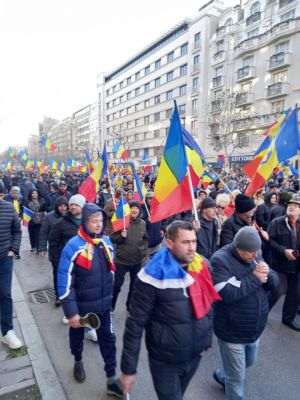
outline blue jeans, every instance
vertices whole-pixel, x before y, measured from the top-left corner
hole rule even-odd
[[[199,365],[201,359],[200,355],[189,362],[185,362],[180,364],[170,364],[160,361],[149,358],[149,364],[153,382],[157,396],[159,400],[183,400],[183,396],[187,388],[189,383],[194,375]]]
[[[1,327],[3,337],[9,330],[13,329],[12,317],[13,311],[13,305],[11,293],[12,283],[13,258],[8,256],[0,259],[0,305]]]
[[[244,388],[246,368],[247,368],[253,365],[256,359],[258,349],[259,339],[253,343],[245,344],[238,344],[225,342],[219,339],[218,338],[219,347],[222,360],[223,368],[216,371],[218,378],[225,383],[225,395],[226,400],[243,400],[244,396]]]

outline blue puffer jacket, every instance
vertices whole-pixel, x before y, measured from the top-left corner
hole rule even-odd
[[[278,279],[277,275],[274,271],[270,270],[267,283],[263,284],[257,279],[253,273],[255,266],[254,262],[250,263],[243,262],[232,243],[217,251],[210,259],[214,284],[223,300],[214,304],[214,330],[217,337],[226,342],[243,344],[255,342],[262,333],[266,325],[269,311],[268,292],[275,290],[278,284]]]
[[[100,245],[96,246],[94,252],[91,269],[89,270],[76,265],[75,259],[83,249],[86,243],[78,234],[65,245],[60,260],[58,270],[58,278],[57,285],[59,297],[63,302],[63,307],[66,318],[69,318],[77,314],[83,315],[89,312],[102,313],[109,310],[111,306],[113,283],[113,274],[110,270],[109,262],[107,261],[106,252],[112,253],[113,249],[109,237],[103,236]]]

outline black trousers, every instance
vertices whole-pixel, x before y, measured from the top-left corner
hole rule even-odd
[[[116,368],[116,338],[112,328],[112,323],[110,310],[102,314],[98,314],[101,322],[100,328],[96,330],[98,341],[99,349],[105,364],[104,369],[108,378],[115,376]],[[69,328],[69,334],[70,346],[71,352],[75,359],[75,361],[80,361],[82,358],[85,328]]]
[[[28,227],[29,237],[30,241],[31,249],[39,250],[39,238],[41,226],[41,224],[34,224],[31,222],[30,221]]]
[[[287,322],[291,322],[295,319],[297,312],[298,307],[300,303],[300,273],[278,273],[279,278],[280,280],[280,284],[278,289],[274,295],[271,301],[271,308],[275,304],[280,297],[285,294],[285,298],[282,311],[282,321]]]
[[[59,296],[58,297],[57,284],[57,275],[58,265],[55,263],[51,262],[52,266],[53,274],[53,285],[56,297],[57,300]]]
[[[153,382],[156,393],[159,400],[183,400],[183,396],[187,388],[189,383],[194,375],[199,365],[201,359],[201,355],[188,362],[173,365],[169,364],[149,358],[149,364]]]
[[[113,296],[112,303],[112,309],[114,310],[117,302],[118,296],[120,292],[125,279],[125,278],[127,271],[130,275],[130,283],[129,290],[127,298],[126,305],[127,311],[129,308],[130,300],[136,276],[141,268],[141,264],[135,265],[127,266],[120,264],[116,264],[116,270],[114,280]]]

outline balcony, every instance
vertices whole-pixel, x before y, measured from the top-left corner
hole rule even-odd
[[[260,20],[261,18],[261,13],[262,12],[258,11],[249,16],[246,20],[246,25],[248,26]]]
[[[217,76],[212,79],[212,87],[213,89],[217,89],[223,86],[224,84],[223,80],[223,76],[221,75]]]
[[[219,113],[223,110],[222,109],[224,103],[223,100],[219,99],[218,99],[211,101],[211,113],[214,114]]]
[[[269,60],[269,71],[272,71],[279,68],[283,67],[288,66],[291,64],[291,60],[290,53],[284,52],[280,52],[271,56]]]
[[[286,6],[290,5],[290,4],[295,2],[295,0],[280,0],[279,3],[279,8],[282,8]]]
[[[192,74],[199,73],[200,69],[200,64],[195,64],[194,66],[193,64]]]
[[[287,95],[288,93],[289,84],[285,82],[277,82],[269,85],[268,84],[266,97],[268,98],[272,98],[276,97],[283,96]]]
[[[237,72],[237,81],[240,82],[249,79],[253,79],[255,76],[255,67],[248,65],[238,69]]]
[[[239,107],[251,104],[252,102],[253,104],[253,100],[254,96],[253,93],[249,92],[242,92],[244,93],[239,93],[236,95],[236,99],[235,103],[236,107]]]
[[[221,38],[225,35],[226,31],[226,26],[221,26],[217,28],[216,33],[217,38]]]
[[[215,64],[223,62],[225,59],[225,54],[226,54],[224,50],[219,50],[221,51],[217,51],[213,56],[213,64]]]

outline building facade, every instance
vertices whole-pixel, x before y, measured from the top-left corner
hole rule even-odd
[[[235,158],[240,157],[245,159],[255,151],[263,130],[277,118],[279,112],[288,108],[300,100],[300,78],[295,68],[299,65],[300,31],[300,0],[270,0],[254,1],[244,1],[242,6],[226,8],[222,1],[210,1],[200,9],[196,17],[183,21],[157,40],[110,73],[103,76],[98,86],[99,98],[99,128],[102,144],[105,139],[110,153],[115,141],[119,141],[129,150],[130,158],[143,162],[149,161],[155,164],[164,144],[174,99],[177,101],[183,124],[194,135],[209,160],[214,161],[219,153]]]

